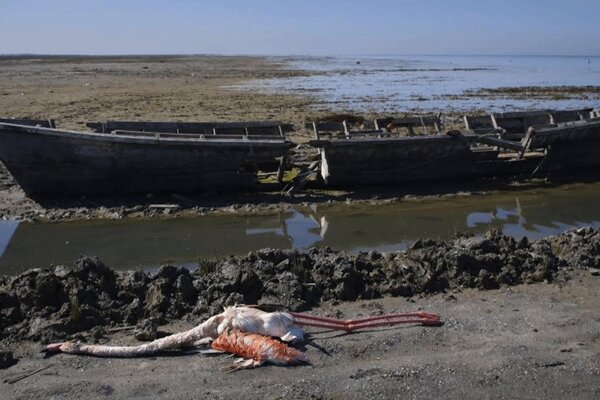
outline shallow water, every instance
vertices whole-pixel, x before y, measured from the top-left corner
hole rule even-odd
[[[18,223],[14,221],[0,221],[0,274],[14,274],[34,266],[43,267],[53,264],[72,263],[80,254],[97,255],[107,264],[116,269],[144,268],[152,270],[165,263],[175,263],[194,268],[200,259],[242,254],[265,247],[306,249],[312,246],[329,246],[354,252],[373,250],[387,251],[404,249],[419,238],[450,238],[457,232],[471,232],[480,234],[491,228],[502,228],[505,233],[518,238],[524,236],[533,239],[560,233],[569,228],[587,226],[600,227],[600,184],[577,184],[555,188],[484,195],[460,196],[428,200],[412,200],[383,205],[350,205],[316,206],[295,209],[291,212],[267,216],[206,216],[187,219],[159,220],[89,221],[57,223]]]
[[[315,96],[320,100],[316,107],[341,110],[369,111],[379,113],[413,110],[432,111],[469,111],[475,109],[490,111],[503,111],[523,109],[598,107],[598,94],[582,99],[485,98],[479,97],[456,98],[467,91],[488,88],[531,86],[600,86],[600,57],[552,56],[354,56],[349,57],[311,57],[277,60],[285,62],[289,67],[317,73],[312,76],[257,80],[246,83],[243,87],[266,92],[307,93]]]

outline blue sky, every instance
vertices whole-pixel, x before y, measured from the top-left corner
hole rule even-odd
[[[177,53],[244,54],[332,54],[556,54],[600,56],[600,0],[369,0],[253,0],[144,0],[123,1],[113,0],[0,0],[0,54],[25,53],[64,54],[169,54]]]

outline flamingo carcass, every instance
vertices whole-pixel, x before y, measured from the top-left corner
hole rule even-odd
[[[303,325],[350,332],[361,329],[405,323],[418,323],[423,325],[434,326],[443,324],[438,315],[422,312],[394,314],[351,320],[341,320],[325,317],[320,317],[302,313],[286,312],[266,312],[254,307],[236,306],[226,308],[223,312],[208,319],[196,327],[184,332],[178,333],[137,346],[122,346],[90,345],[81,343],[67,342],[51,344],[46,347],[45,352],[62,352],[72,354],[85,354],[102,357],[135,357],[152,355],[162,351],[193,347],[216,339],[217,344],[228,340],[236,345],[226,347],[216,345],[215,349],[224,350],[243,356],[257,353],[243,348],[240,343],[251,347],[259,342],[261,347],[268,346],[264,354],[271,354],[271,348],[282,354],[287,351],[279,346],[277,341],[258,340],[257,336],[280,338],[285,343],[304,339]],[[260,362],[246,365],[258,365],[270,361],[268,356],[261,356]],[[231,337],[231,331],[241,332]],[[302,359],[295,355],[295,361]],[[245,332],[255,336],[244,335]]]

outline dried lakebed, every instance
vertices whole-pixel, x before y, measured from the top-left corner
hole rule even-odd
[[[354,255],[328,248],[310,250],[305,252],[265,249],[240,257],[231,257],[212,262],[206,262],[193,272],[181,267],[164,266],[154,275],[142,271],[116,272],[96,258],[82,257],[71,266],[60,266],[50,269],[34,269],[14,277],[0,276],[0,331],[5,343],[21,339],[45,342],[70,338],[76,338],[94,341],[102,337],[107,328],[124,325],[161,324],[178,319],[199,320],[220,312],[223,306],[235,304],[278,304],[289,310],[305,310],[326,303],[393,296],[405,297],[471,288],[494,289],[504,285],[568,280],[572,269],[600,268],[600,232],[590,228],[581,228],[564,234],[530,242],[525,238],[518,241],[495,230],[488,232],[485,237],[461,236],[449,241],[419,240],[408,250],[388,253],[371,252]]]

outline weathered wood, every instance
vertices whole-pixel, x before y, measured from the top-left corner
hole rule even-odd
[[[472,142],[489,145],[505,149],[517,151],[522,151],[523,147],[521,144],[506,140],[501,139],[494,136],[488,135],[466,135],[464,136],[472,141]]]
[[[255,141],[263,141],[265,140],[279,142],[285,142],[285,137],[281,137],[268,135],[246,135],[245,133],[233,134],[223,134],[219,133],[213,134],[193,134],[152,132],[130,131],[125,131],[117,130],[110,133],[114,135],[131,136],[143,137],[164,138],[182,139],[180,138],[189,139],[216,140],[233,139]]]
[[[600,141],[600,120],[592,119],[564,123],[550,126],[537,128],[531,140],[530,148],[541,148],[551,146],[554,152],[556,148],[563,147],[565,148],[574,145],[574,143],[580,143],[584,146],[587,144],[591,151],[596,154],[596,158],[600,161],[600,157],[598,157],[598,152],[600,148],[595,141]],[[578,154],[574,153],[571,157],[576,158]]]
[[[551,123],[554,124],[589,119],[593,108],[586,108],[584,109],[570,110],[564,110],[552,111],[550,114]]]
[[[403,127],[408,129],[411,134],[413,134],[416,127],[421,127],[425,133],[429,133],[427,128],[431,127],[436,132],[441,132],[442,128],[441,119],[436,115],[424,115],[422,116],[396,117],[379,118],[374,121],[375,127],[378,129],[382,129],[391,124],[395,125],[397,127]]]
[[[319,140],[319,131],[318,126],[316,122],[312,122],[313,131],[315,136],[315,139]]]
[[[56,126],[55,121],[51,119],[47,120],[40,120],[20,119],[4,118],[0,118],[0,123],[7,123],[21,125],[33,126],[37,126],[47,128],[55,128]]]
[[[357,137],[362,136],[369,137],[371,136],[376,137],[380,137],[391,136],[392,134],[393,133],[382,130],[358,130],[356,131],[350,131],[349,134],[350,137]]]
[[[254,133],[265,135],[272,134],[277,136],[294,130],[293,124],[286,124],[279,121],[253,121],[231,122],[181,122],[125,121],[109,121],[105,122],[89,122],[85,125],[97,132],[106,133],[115,130],[140,131],[147,131],[171,133],[210,133],[213,129],[242,128],[247,128]]]
[[[530,176],[533,171],[548,173],[574,168],[599,168],[600,160],[597,154],[600,147],[600,120],[583,120],[574,122],[528,129],[528,135],[522,143],[516,143],[489,135],[482,135],[466,132],[443,136],[437,135],[409,137],[376,138],[332,140],[312,140],[309,144],[320,149],[321,159],[321,175],[326,183],[333,186],[349,186],[417,182],[431,180],[466,179],[520,175]],[[474,146],[477,142],[495,147]],[[511,151],[500,153],[498,147]],[[532,152],[528,148],[546,150]]]
[[[216,135],[239,135],[244,136],[248,134],[248,133],[245,127],[215,127],[217,128],[213,128],[213,134]]]
[[[320,139],[322,135],[323,136],[336,137],[336,136],[349,138],[355,131],[351,131],[347,121],[342,122],[317,122],[307,123],[306,126],[312,128],[316,139]]]
[[[524,136],[530,126],[542,126],[551,124],[550,113],[549,111],[541,111],[539,112],[524,112],[502,113],[496,113],[492,114],[492,119],[495,129],[503,128],[507,133],[514,134],[522,134]]]
[[[308,123],[306,125],[307,128],[317,129],[318,133],[333,132],[344,132],[344,122],[314,122]]]
[[[479,116],[474,116],[464,115],[463,119],[466,129],[471,130],[477,133],[486,133],[491,131],[495,129],[493,121],[491,115]]]
[[[529,127],[527,133],[523,139],[521,143],[522,143],[522,149],[519,153],[519,158],[521,158],[524,156],[525,152],[529,150],[531,143],[532,139],[536,132],[534,127]]]
[[[322,156],[321,175],[328,184],[333,185],[352,186],[374,184],[387,184],[425,180],[456,178],[479,175],[481,171],[472,165],[479,160],[494,159],[499,152],[492,150],[477,152],[470,151],[471,142],[465,139],[439,135],[437,136],[427,136],[340,140],[322,141],[311,141],[310,144],[320,146]]]
[[[253,136],[257,135],[264,136],[268,135],[275,136],[284,136],[284,131],[281,125],[275,126],[246,126],[245,128],[249,136]]]
[[[518,111],[509,112],[495,113],[493,115],[499,116],[505,118],[531,118],[546,117],[554,110],[547,109],[543,110]]]
[[[278,136],[266,140],[230,139],[217,138],[208,140],[170,135],[176,137],[146,136],[141,132],[136,132],[140,136],[77,132],[0,123],[0,159],[27,194],[33,197],[58,196],[137,193],[191,193],[217,189],[222,190],[239,190],[255,184],[256,176],[252,166],[267,163],[274,163],[289,150],[291,143]]]
[[[279,166],[277,171],[276,178],[277,182],[282,183],[285,170],[287,166],[287,159],[286,155],[282,155],[280,159]]]

